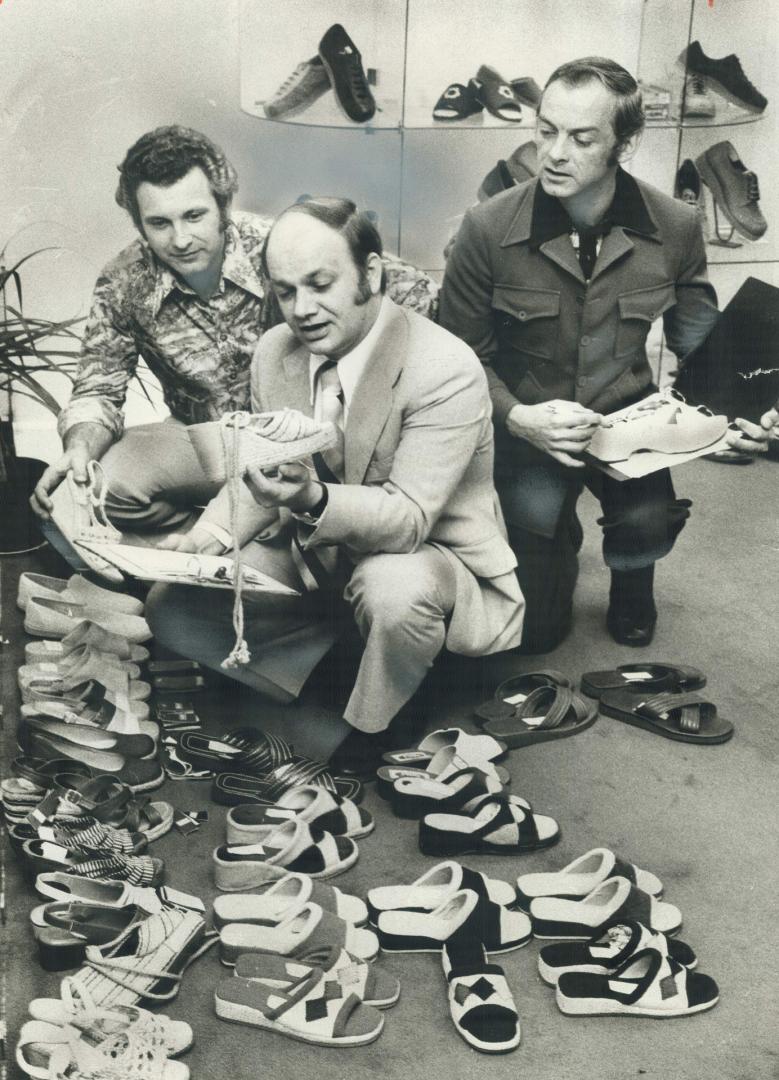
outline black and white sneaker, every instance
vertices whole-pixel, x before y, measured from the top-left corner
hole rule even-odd
[[[336,23],[329,28],[320,41],[318,52],[340,106],[349,118],[357,123],[367,122],[375,115],[376,105],[362,65],[361,54],[340,23]]]

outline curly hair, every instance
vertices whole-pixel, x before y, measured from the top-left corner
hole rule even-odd
[[[218,206],[223,226],[227,223],[231,199],[238,187],[237,174],[221,149],[202,133],[180,125],[157,127],[140,137],[127,152],[123,161],[118,167],[120,178],[115,197],[117,204],[129,212],[138,230],[143,232],[136,196],[139,185],[144,182],[168,187],[181,179],[194,167],[199,167],[205,173]]]

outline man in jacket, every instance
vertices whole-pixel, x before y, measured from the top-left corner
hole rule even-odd
[[[252,405],[260,413],[288,407],[335,423],[344,441],[312,471],[303,463],[282,465],[277,476],[249,468],[239,516],[243,560],[303,594],[295,598],[262,597],[246,604],[245,635],[253,659],[229,672],[233,677],[283,700],[295,698],[316,663],[353,617],[364,644],[353,692],[332,738],[345,740],[332,759],[333,769],[368,774],[377,765],[390,721],[415,692],[442,647],[473,657],[515,647],[520,641],[523,604],[514,571],[516,563],[503,532],[494,488],[491,407],[484,370],[468,346],[429,320],[394,304],[385,294],[380,239],[373,225],[346,199],[319,199],[289,208],[277,220],[267,240],[266,269],[286,323],[263,335],[252,363]],[[146,610],[157,641],[216,668],[231,647],[232,602],[217,594],[205,610],[200,588],[155,586]],[[206,509],[199,524],[212,535],[230,526],[225,494]],[[198,527],[179,542],[179,550],[198,551]]]
[[[662,314],[667,344],[681,359],[705,337],[717,317],[716,296],[707,279],[703,242],[695,210],[632,178],[621,166],[636,150],[644,122],[640,92],[634,79],[621,66],[604,58],[585,58],[559,67],[546,84],[536,123],[539,175],[468,211],[446,266],[439,321],[473,347],[484,363],[492,395],[496,433],[496,480],[527,606],[523,648],[536,652],[552,650],[569,630],[581,532],[574,508],[585,483],[601,501],[604,558],[612,573],[607,624],[615,641],[640,646],[650,642],[656,620],[653,587],[654,562],[669,552],[688,515],[689,501],[676,499],[667,469],[641,479],[618,482],[585,465],[581,457],[603,415],[640,399],[654,389],[644,344],[652,322]]]

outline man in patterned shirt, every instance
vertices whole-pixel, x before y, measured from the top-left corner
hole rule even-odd
[[[82,347],[82,358],[69,404],[60,413],[58,428],[65,452],[45,471],[30,500],[34,510],[46,521],[58,500],[67,498],[66,485],[58,486],[70,470],[76,483],[87,484],[87,462],[101,459],[109,491],[107,509],[113,524],[125,531],[180,532],[190,527],[197,516],[193,509],[217,493],[204,478],[187,434],[187,425],[219,418],[224,412],[249,408],[249,365],[261,333],[282,319],[263,277],[259,256],[273,219],[230,210],[238,178],[222,151],[203,134],[177,125],[147,132],[130,148],[121,166],[116,201],[131,214],[140,236],[104,268],[97,282]],[[158,379],[171,416],[164,421],[124,429],[123,405],[141,357]],[[390,256],[385,259],[390,297],[434,318],[437,289],[431,279]],[[197,547],[208,550],[208,538],[203,537]],[[57,543],[57,534],[47,525],[46,532]]]

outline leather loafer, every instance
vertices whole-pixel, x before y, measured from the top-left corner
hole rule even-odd
[[[658,614],[643,616],[615,612],[610,607],[607,614],[607,627],[612,638],[619,644],[632,647],[641,647],[649,645],[653,638]]]
[[[384,732],[371,735],[355,729],[347,737],[337,748],[331,756],[329,761],[330,769],[339,775],[355,778],[365,782],[376,779],[376,771],[383,763],[383,754],[387,748]]]

